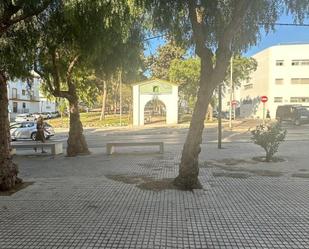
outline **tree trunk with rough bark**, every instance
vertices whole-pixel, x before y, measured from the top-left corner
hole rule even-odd
[[[105,120],[105,108],[106,104],[107,90],[106,82],[107,81],[103,80],[102,93],[102,106],[101,111],[100,120],[101,122],[104,118]]]
[[[7,81],[4,73],[0,71],[0,191],[5,191],[14,188],[16,184],[21,183],[21,179],[17,177],[18,173],[18,169],[17,165],[13,162],[11,154],[10,137],[10,133],[8,115],[8,108],[7,85]]]
[[[75,93],[73,97],[68,99],[69,100],[70,116],[70,122],[69,137],[67,143],[68,143],[67,152],[67,156],[71,157],[74,156],[82,154],[90,154],[87,143],[83,134],[83,127],[80,118],[78,103],[78,98]]]
[[[180,188],[189,190],[193,189],[197,189],[202,187],[198,179],[199,169],[198,157],[201,150],[200,145],[202,142],[202,135],[204,127],[204,122],[206,115],[208,106],[211,100],[212,95],[213,91],[205,81],[198,90],[198,96],[191,121],[189,131],[183,148],[181,160],[179,168],[179,175],[174,179],[174,184]],[[201,81],[205,80],[205,78],[201,78]]]

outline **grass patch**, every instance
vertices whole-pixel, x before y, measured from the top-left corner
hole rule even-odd
[[[100,119],[100,112],[91,112],[87,113],[80,113],[80,118],[83,125],[83,127],[107,127],[120,126],[120,118],[119,114],[117,115],[106,115],[105,120],[104,118],[101,122]],[[55,128],[68,128],[69,126],[69,118],[67,117],[63,117],[63,119],[59,118],[47,120],[49,121],[47,122]],[[126,126],[130,123],[129,120],[129,116],[127,115],[122,115],[122,120],[121,124],[122,126]]]
[[[6,191],[0,191],[0,196],[10,196],[19,191],[33,184],[35,182],[22,182],[18,184],[16,184],[16,185],[13,189]]]

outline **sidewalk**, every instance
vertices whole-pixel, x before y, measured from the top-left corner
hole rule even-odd
[[[21,177],[26,181],[31,181],[35,183],[11,196],[0,196],[0,248],[53,248],[57,249],[80,248],[128,248],[153,249],[190,248],[195,249],[220,248],[309,248],[309,176],[308,153],[309,141],[300,142],[288,141],[281,146],[278,155],[286,161],[274,163],[257,163],[251,158],[263,155],[263,151],[257,146],[250,143],[227,143],[222,150],[216,149],[216,144],[204,144],[200,158],[200,181],[205,189],[188,192],[170,189],[166,179],[173,178],[177,175],[181,146],[167,145],[164,154],[152,154],[145,150],[141,153],[131,153],[133,149],[123,149],[123,153],[110,156],[105,155],[104,148],[92,148],[92,155],[74,158],[41,156],[40,157],[18,156],[14,159],[19,163]]]

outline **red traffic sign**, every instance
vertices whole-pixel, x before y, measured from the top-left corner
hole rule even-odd
[[[268,101],[268,97],[266,96],[261,96],[260,100],[262,100],[260,101],[264,103]]]
[[[237,101],[236,100],[232,100],[231,104],[234,106],[238,105],[237,104]]]

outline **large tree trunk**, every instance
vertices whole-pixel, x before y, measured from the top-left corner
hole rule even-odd
[[[80,120],[80,117],[78,105],[78,97],[76,95],[68,99],[69,101],[70,115],[70,120],[69,137],[67,142],[68,144],[67,151],[67,155],[71,157],[71,156],[75,156],[81,154],[87,154],[91,153],[89,152],[87,143],[83,134],[83,128],[82,124]]]
[[[14,188],[16,184],[22,182],[17,176],[18,172],[18,168],[16,164],[12,160],[10,142],[10,133],[8,115],[8,108],[7,85],[7,81],[4,73],[0,71],[0,191],[8,190]]]
[[[197,99],[192,117],[188,134],[183,148],[181,160],[179,168],[179,174],[174,181],[175,185],[183,189],[187,189],[189,190],[194,189],[201,188],[201,185],[198,179],[199,170],[198,157],[201,150],[200,145],[202,142],[202,135],[204,127],[204,122],[206,115],[208,106],[211,100],[213,90],[210,83],[206,78],[206,74],[202,67],[201,73],[200,86]]]
[[[107,81],[103,80],[103,84],[102,88],[103,86],[102,93],[102,106],[101,110],[100,121],[102,121],[102,119],[105,119],[105,108],[106,104],[107,90],[106,82]]]

